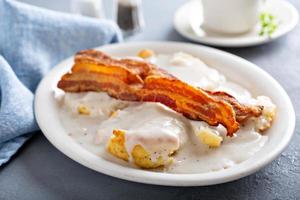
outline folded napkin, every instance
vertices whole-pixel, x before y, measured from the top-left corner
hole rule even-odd
[[[61,13],[40,8],[11,0],[0,0],[0,166],[7,161],[20,147],[38,128],[34,118],[33,105],[34,93],[38,83],[41,79],[56,63],[80,50],[94,47],[109,43],[117,42],[121,40],[121,35],[117,26],[110,21],[90,18]]]

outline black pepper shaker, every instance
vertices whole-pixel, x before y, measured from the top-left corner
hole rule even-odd
[[[144,20],[141,5],[141,0],[118,0],[117,11],[117,23],[122,30],[125,36],[131,35],[139,31],[143,28],[144,24]]]

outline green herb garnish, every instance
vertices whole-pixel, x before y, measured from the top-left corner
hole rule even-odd
[[[262,36],[267,36],[271,37],[273,33],[274,33],[278,26],[278,24],[277,20],[275,16],[267,12],[262,12],[260,15],[261,31],[260,29],[259,35]]]

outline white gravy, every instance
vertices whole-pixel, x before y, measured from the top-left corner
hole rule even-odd
[[[162,105],[154,103],[139,103],[127,102],[114,99],[103,93],[88,92],[77,94],[66,94],[62,101],[61,106],[60,118],[70,137],[71,137],[89,151],[113,162],[128,166],[135,167],[110,155],[106,151],[106,144],[114,129],[126,130],[126,148],[129,153],[136,144],[141,144],[144,148],[150,152],[159,151],[164,155],[162,149],[172,150],[173,149],[178,149],[174,156],[174,162],[162,170],[169,173],[200,173],[225,169],[246,160],[261,149],[267,141],[268,137],[255,131],[255,127],[253,121],[243,127],[232,137],[226,137],[226,130],[223,126],[213,127],[204,122],[191,121]],[[195,86],[210,90],[222,90],[228,92],[240,101],[244,103],[254,104],[259,101],[252,97],[249,91],[234,83],[226,81],[226,78],[216,70],[208,67],[200,60],[184,53],[179,52],[172,55],[158,55],[151,58],[151,62],[168,71],[177,77]],[[219,148],[210,148],[206,145],[201,143],[193,133],[202,127],[208,127],[217,131],[224,140]],[[77,115],[77,105],[84,105],[88,107],[91,113],[89,116]],[[117,111],[116,117],[109,117],[112,111]]]

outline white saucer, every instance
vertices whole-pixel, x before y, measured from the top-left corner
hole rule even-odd
[[[267,36],[259,36],[259,32],[260,28],[259,24],[255,27],[249,32],[243,34],[235,35],[229,35],[216,33],[206,30],[200,26],[203,21],[201,0],[193,0],[188,2],[178,9],[175,14],[174,19],[174,25],[176,30],[183,36],[193,41],[215,46],[230,47],[239,47],[252,46],[269,42],[286,34],[292,30],[296,25],[298,21],[299,16],[297,11],[294,6],[287,1],[283,0],[271,0],[267,1],[264,9],[272,14],[278,18],[279,24],[277,30],[273,33],[271,38]]]

